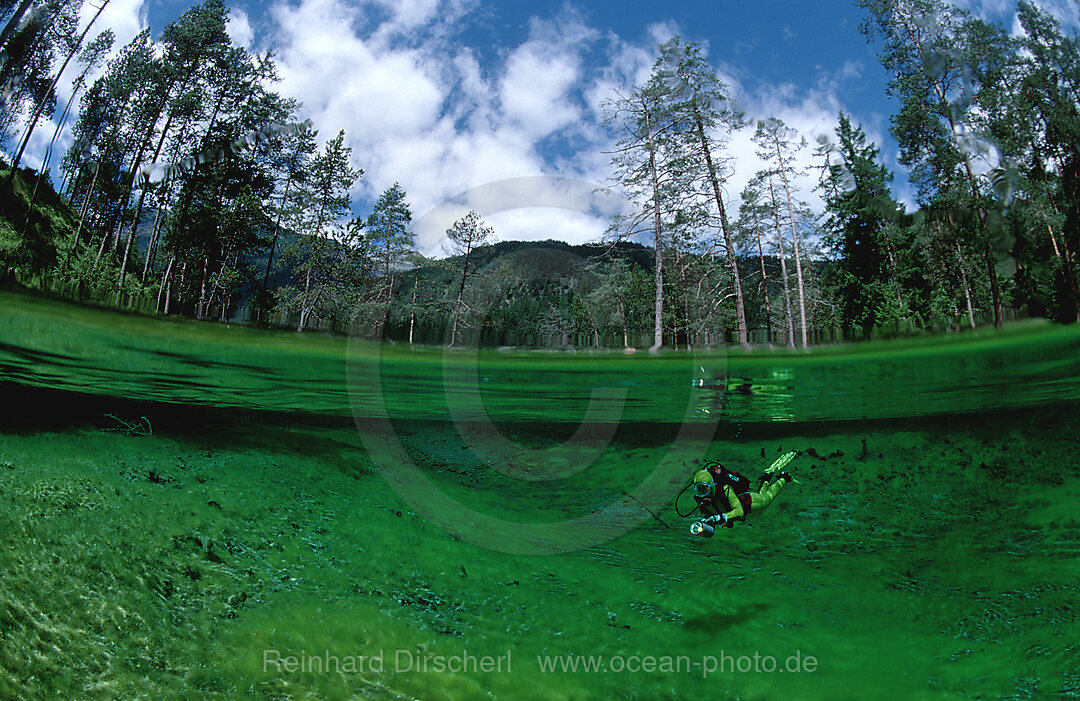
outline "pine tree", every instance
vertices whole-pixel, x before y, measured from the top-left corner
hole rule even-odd
[[[770,175],[776,177],[780,182],[786,221],[790,228],[792,248],[795,262],[798,293],[801,344],[803,348],[808,348],[808,323],[806,307],[806,290],[796,222],[797,216],[797,206],[802,203],[796,201],[792,180],[797,173],[794,164],[796,154],[805,146],[805,140],[800,137],[798,142],[793,142],[798,132],[789,128],[780,119],[773,118],[759,122],[754,137],[755,142],[759,145],[758,156],[771,165]],[[779,218],[779,208],[775,209]]]
[[[698,157],[687,162],[700,168],[699,177],[705,182],[707,191],[716,209],[729,272],[732,280],[738,343],[748,347],[748,340],[741,278],[725,203],[721,188],[724,178],[715,153],[730,132],[746,126],[744,120],[732,104],[725,85],[705,59],[698,44],[684,43],[678,36],[661,45],[658,64],[661,76],[671,93],[672,104],[669,108],[680,122],[687,148]]]
[[[835,132],[837,143],[830,142],[818,153],[826,158],[821,181],[826,217],[826,243],[837,258],[833,271],[834,281],[840,296],[840,320],[845,332],[867,338],[876,322],[875,311],[880,305],[880,300],[875,298],[876,283],[884,277],[895,277],[893,253],[889,249],[884,235],[885,227],[899,215],[899,206],[890,194],[891,173],[879,163],[877,146],[867,143],[865,133],[860,126],[852,124],[849,116],[841,112]]]
[[[446,233],[455,254],[462,256],[462,269],[461,280],[458,291],[452,323],[451,335],[449,344],[451,347],[456,344],[458,327],[463,308],[463,299],[468,276],[471,257],[475,249],[490,242],[494,234],[494,229],[480,218],[479,214],[474,210],[470,210],[467,214],[453,223]]]
[[[616,149],[612,154],[613,181],[635,204],[635,212],[616,217],[609,232],[617,240],[624,240],[647,232],[651,233],[654,247],[654,286],[653,343],[649,351],[657,351],[663,346],[664,312],[664,253],[668,235],[666,220],[670,220],[697,194],[692,185],[691,171],[678,165],[687,158],[681,141],[676,137],[677,117],[671,110],[671,90],[661,73],[662,67],[658,61],[647,83],[635,87],[629,95],[619,95],[605,104],[605,123],[619,136]]]
[[[350,161],[351,148],[344,144],[345,134],[343,130],[326,143],[321,153],[312,160],[303,189],[303,204],[300,209],[307,214],[302,220],[298,249],[295,254],[298,259],[297,272],[303,276],[303,289],[292,293],[286,301],[286,306],[295,307],[299,312],[298,332],[303,331],[312,312],[331,288],[329,284],[334,260],[333,251],[336,242],[345,232],[344,218],[350,212],[351,200],[349,191],[363,172],[353,168]]]
[[[403,188],[396,182],[381,194],[367,220],[366,233],[367,246],[370,253],[380,264],[383,281],[383,291],[381,297],[384,309],[380,326],[380,337],[388,338],[390,315],[393,293],[395,267],[402,259],[405,253],[414,247],[414,235],[409,226],[412,219],[412,212],[406,200],[406,194]]]

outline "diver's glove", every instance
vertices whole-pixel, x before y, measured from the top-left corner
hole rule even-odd
[[[789,483],[794,482],[793,478],[788,472],[784,471],[777,472],[776,478],[777,480],[784,479]]]
[[[725,513],[721,513],[716,515],[703,519],[703,522],[711,524],[716,524],[722,527],[728,525],[728,518]]]

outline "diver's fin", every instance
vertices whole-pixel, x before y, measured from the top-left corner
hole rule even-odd
[[[764,474],[770,474],[779,471],[789,463],[798,453],[794,451],[786,453],[777,459],[774,463],[764,470]]]

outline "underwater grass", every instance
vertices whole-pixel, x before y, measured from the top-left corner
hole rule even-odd
[[[799,450],[798,479],[760,519],[707,540],[691,539],[671,507],[614,541],[558,556],[509,555],[475,547],[420,517],[379,475],[351,418],[341,385],[346,347],[341,339],[152,320],[27,298],[0,312],[0,340],[34,381],[4,385],[0,467],[0,698],[55,698],[773,699],[937,699],[1071,694],[1080,684],[1078,473],[1074,421],[1074,333],[1051,327],[1003,341],[1017,364],[1010,368],[996,350],[931,370],[964,374],[940,399],[906,404],[900,413],[952,405],[949,416],[851,421],[860,394],[842,389],[855,380],[866,393],[905,376],[903,365],[847,376],[808,355],[783,366],[732,366],[724,389],[751,381],[749,393],[723,393],[729,413],[708,454],[752,475],[784,450]],[[439,487],[477,510],[522,522],[553,520],[607,504],[653,469],[675,433],[671,423],[625,422],[591,466],[561,480],[526,482],[499,474],[469,449],[458,425],[408,413],[416,399],[391,406],[402,447]],[[555,363],[583,361],[589,377],[634,367],[680,385],[670,396],[693,399],[687,357],[621,358],[483,354],[477,372],[497,386],[480,394],[494,421],[521,446],[547,448],[550,460],[574,469],[575,447],[559,447],[577,411],[532,410],[555,423],[522,421],[520,397],[503,398]],[[378,669],[345,674],[265,669],[265,650],[317,656],[323,654],[512,655],[512,672]],[[813,672],[544,672],[538,659],[684,657],[691,661],[758,654],[784,659],[798,653],[816,658]],[[415,376],[440,392],[435,352],[390,351],[388,378]],[[963,387],[976,384],[997,393],[1002,411],[967,414]],[[768,422],[769,412],[782,409],[803,417],[811,404],[843,421]],[[97,386],[84,368],[110,365],[128,380]],[[277,393],[252,391],[267,367],[288,377]],[[186,368],[194,388],[147,382]],[[1046,349],[1022,362],[1023,338]],[[52,372],[68,381],[59,392],[39,375]],[[1016,376],[1027,378],[1027,395],[1006,388]]]
[[[958,698],[968,695],[1003,696],[1036,679],[1043,690],[1063,687],[1075,670],[1077,615],[1079,526],[1070,507],[1080,494],[1068,441],[1055,442],[1052,418],[1033,415],[1034,433],[1002,431],[1003,425],[968,425],[946,432],[918,425],[888,434],[797,435],[716,445],[716,451],[740,466],[790,448],[837,456],[823,460],[801,457],[800,479],[760,521],[707,541],[689,539],[672,513],[609,544],[559,557],[499,555],[453,539],[403,506],[362,457],[343,448],[356,439],[348,427],[304,430],[313,445],[303,451],[286,436],[291,427],[226,426],[226,432],[259,430],[263,449],[208,449],[196,438],[136,437],[94,428],[0,437],[3,552],[0,603],[5,643],[0,661],[0,695],[6,697],[137,698],[479,698],[684,698],[691,695],[751,698]],[[814,655],[817,669],[804,674],[543,673],[537,655],[683,655],[695,660],[721,654]],[[513,654],[513,673],[370,672],[357,674],[279,673],[262,669],[267,649],[314,655],[408,650],[415,654]],[[608,472],[632,464],[640,449],[620,444],[598,467]],[[1021,485],[1024,497],[1009,504],[988,472]],[[1043,460],[1071,466],[1050,480],[1036,470]],[[467,465],[459,465],[458,489],[473,484]],[[486,495],[520,504],[522,494]],[[860,458],[863,437],[877,453]],[[1023,461],[996,459],[1004,447]],[[449,428],[431,426],[429,444]]]

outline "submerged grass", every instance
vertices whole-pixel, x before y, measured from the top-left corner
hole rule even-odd
[[[0,698],[622,699],[928,699],[1065,696],[1080,688],[1080,560],[1076,404],[944,417],[820,423],[723,423],[709,454],[751,475],[784,450],[799,450],[798,479],[761,518],[707,540],[691,539],[671,507],[615,541],[559,556],[510,555],[476,547],[420,517],[382,478],[338,393],[345,350],[343,341],[149,320],[11,296],[0,318],[0,340],[25,355],[16,369],[39,378],[52,372],[71,381],[60,392],[41,381],[3,384],[0,484]],[[527,523],[577,514],[613,500],[652,470],[675,433],[670,423],[626,423],[587,469],[557,481],[523,481],[500,474],[473,452],[455,423],[398,416],[394,426],[408,456],[443,490],[479,511]],[[500,424],[520,446],[545,447],[556,471],[574,472],[577,447],[562,447],[566,426],[514,421]],[[367,657],[355,672],[285,671],[264,664],[268,649],[286,655]],[[417,669],[419,661],[464,655],[502,657],[509,652],[511,671]],[[794,655],[815,657],[815,672],[783,673],[731,669],[756,655],[785,662]],[[244,366],[278,369],[284,379],[280,395],[252,392]],[[1069,381],[1072,358],[1063,353],[1017,371]],[[145,383],[185,368],[193,375],[192,403],[172,384],[162,384],[159,398]],[[110,366],[128,383],[95,386],[73,366]],[[543,671],[540,660],[579,665],[594,656],[605,671]],[[739,400],[777,406],[772,395],[752,393],[763,379],[750,371],[753,389]],[[790,392],[833,397],[789,379]],[[484,396],[485,406],[499,408],[499,396]],[[494,365],[531,361],[499,356]],[[222,398],[246,398],[243,410]],[[1035,332],[1044,341],[1061,330]],[[589,373],[606,369],[594,358]]]

